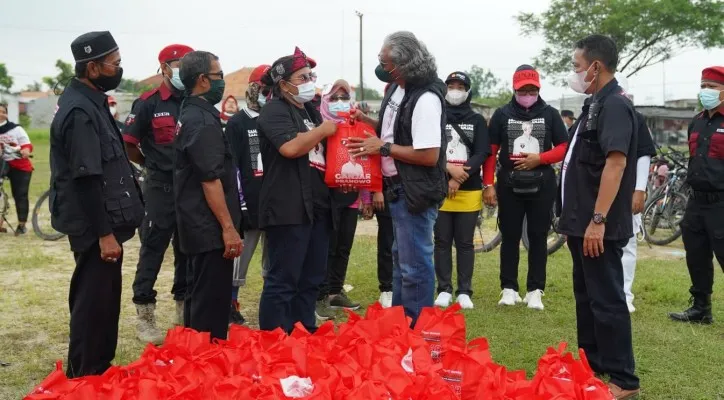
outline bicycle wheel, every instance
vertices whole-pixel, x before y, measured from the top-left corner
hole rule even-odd
[[[565,244],[566,240],[566,236],[558,233],[555,228],[557,224],[557,218],[554,218],[549,229],[547,240],[547,254],[550,255],[554,253],[560,249]],[[529,250],[529,239],[527,233],[527,217],[524,217],[523,225],[522,230],[522,241],[524,246],[526,250]]]
[[[680,223],[683,217],[687,201],[687,196],[677,192],[672,192],[668,194],[661,194],[650,200],[646,206],[642,217],[644,230],[644,236],[647,242],[656,245],[666,245],[678,239],[681,235]]]
[[[49,201],[49,197],[50,191],[47,191],[42,194],[35,204],[32,217],[32,221],[33,229],[36,235],[41,238],[48,241],[56,241],[66,236],[52,228]]]
[[[491,251],[499,245],[502,240],[502,236],[500,232],[497,228],[497,207],[489,207],[484,205],[478,216],[474,236],[474,249],[476,253],[483,252],[487,252]]]

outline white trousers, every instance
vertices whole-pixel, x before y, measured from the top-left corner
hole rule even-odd
[[[630,239],[628,243],[624,248],[622,258],[624,281],[624,290],[628,304],[633,304],[634,296],[632,292],[632,287],[635,274],[637,254],[637,234],[640,232],[642,223],[641,214],[633,215],[633,220],[634,236]]]

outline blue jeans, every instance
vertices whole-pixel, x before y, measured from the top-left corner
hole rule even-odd
[[[410,214],[405,199],[405,193],[401,186],[397,186],[395,190],[398,196],[397,200],[388,204],[393,223],[394,237],[394,243],[392,248],[393,262],[393,295],[392,302],[393,306],[403,305],[406,315],[412,318],[413,328],[423,307],[433,307],[435,276],[433,257],[434,250],[433,237],[433,231],[438,212],[438,207],[431,207],[418,214]]]

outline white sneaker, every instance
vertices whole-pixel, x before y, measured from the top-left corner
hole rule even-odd
[[[542,302],[542,297],[544,296],[544,292],[540,290],[536,290],[527,293],[523,302],[526,303],[528,308],[539,310],[544,310],[544,306]]]
[[[517,303],[523,302],[518,293],[514,290],[510,289],[504,289],[501,293],[501,299],[498,303],[498,305],[514,306]]]
[[[636,309],[633,304],[634,303],[627,303],[629,313],[633,313],[637,310]]]
[[[452,298],[452,294],[445,292],[441,292],[438,296],[434,303],[435,306],[442,307],[444,308],[449,306],[451,302]]]
[[[463,310],[464,309],[473,309],[474,305],[469,295],[465,294],[462,294],[457,297],[457,303],[459,303]]]
[[[392,306],[392,292],[381,292],[379,299],[379,303],[381,304],[383,308],[388,308]]]

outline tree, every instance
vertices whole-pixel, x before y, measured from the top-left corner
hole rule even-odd
[[[493,107],[499,107],[509,102],[513,95],[512,91],[507,82],[503,82],[489,70],[475,65],[473,65],[467,73],[471,81],[471,95],[476,102]]]
[[[59,59],[58,58],[55,65],[59,73],[54,77],[45,77],[42,79],[45,84],[52,89],[56,88],[62,91],[68,83],[75,75],[74,66]]]
[[[546,41],[546,46],[535,60],[535,64],[544,72],[557,77],[572,70],[571,59],[574,43],[589,34],[597,33],[609,36],[616,42],[619,52],[618,70],[629,77],[645,68],[665,61],[689,48],[713,48],[724,46],[724,3],[719,0],[608,0],[604,1],[582,0],[552,0],[549,9],[540,14],[520,13],[516,18],[524,35],[529,36],[542,34]]]
[[[9,93],[12,87],[14,82],[13,78],[9,75],[6,67],[4,63],[0,63],[0,92]]]
[[[142,85],[137,81],[133,79],[122,79],[117,89],[118,91],[135,94],[139,95],[147,91],[152,89],[154,87],[151,85]]]
[[[42,91],[42,84],[39,82],[35,81],[31,84],[28,84],[24,90],[27,91]]]
[[[364,99],[365,101],[374,100],[381,100],[383,97],[377,90],[369,88],[365,85],[363,89],[364,93]],[[360,94],[357,90],[355,93],[356,100],[360,100]]]

